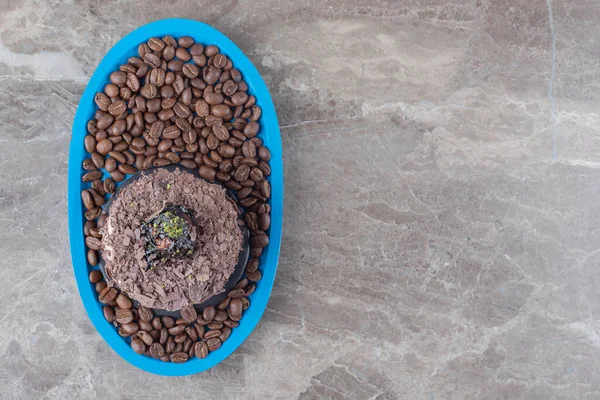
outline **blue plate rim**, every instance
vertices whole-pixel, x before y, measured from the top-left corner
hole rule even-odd
[[[266,308],[274,283],[280,250],[282,232],[284,191],[282,149],[279,125],[270,93],[257,69],[237,45],[217,29],[198,21],[175,18],[155,21],[137,28],[118,41],[105,55],[91,77],[79,101],[73,124],[69,155],[68,184],[68,211],[71,254],[74,272],[79,292],[88,316],[99,333],[114,351],[131,364],[147,372],[165,376],[184,376],[199,373],[215,366],[234,352],[256,327]],[[257,284],[257,289],[250,297],[251,305],[244,314],[239,327],[234,328],[230,338],[217,350],[204,359],[195,358],[183,364],[167,363],[135,353],[119,335],[114,327],[105,320],[93,286],[88,282],[88,268],[83,231],[83,210],[80,195],[82,187],[81,176],[83,172],[81,164],[86,154],[83,144],[87,122],[95,111],[94,96],[108,81],[108,76],[117,66],[126,62],[126,55],[130,50],[152,37],[166,35],[179,36],[188,35],[194,37],[203,44],[215,44],[234,62],[234,66],[241,71],[251,93],[255,95],[262,110],[260,136],[269,148],[272,156],[270,163],[272,172],[269,178],[272,187],[271,210],[270,243],[261,257],[262,278]]]

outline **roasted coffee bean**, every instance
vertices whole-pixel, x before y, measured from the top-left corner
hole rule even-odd
[[[230,109],[227,105],[223,104],[219,104],[211,107],[211,114],[217,117],[223,118],[224,120],[228,119],[227,117],[231,115],[231,113]]]
[[[231,176],[229,174],[223,173],[219,171],[219,172],[216,173],[216,179],[220,181],[221,182],[227,182],[231,180]]]
[[[230,80],[225,81],[222,89],[224,94],[228,96],[232,96],[237,91],[238,87],[238,86],[233,80],[229,79]],[[220,79],[222,82],[223,75],[221,75]]]
[[[96,284],[96,293],[100,294],[105,289],[107,285],[106,282],[99,282],[97,283]]]
[[[238,84],[238,90],[240,91],[247,92],[248,88],[248,86],[245,81],[240,81]],[[246,104],[248,104],[247,102]]]
[[[165,317],[162,317],[162,325],[168,329],[173,327],[174,325],[175,327],[175,320],[171,317],[167,316],[163,316]]]
[[[101,240],[95,237],[89,236],[87,238],[86,236],[85,242],[87,247],[93,250],[100,250],[101,246]]]
[[[223,323],[221,322],[213,322],[209,324],[208,323],[207,328],[210,330],[219,330],[223,327]]]
[[[130,165],[126,164],[120,164],[118,167],[119,171],[126,175],[130,175],[135,173],[137,172],[136,168]]]
[[[228,327],[224,327],[221,331],[222,332],[219,338],[221,342],[225,342],[230,336],[232,331],[232,329]]]
[[[243,154],[245,157],[249,157],[253,158],[256,157],[257,152],[256,151],[256,147],[254,143],[250,141],[248,141],[243,144],[242,149]]]
[[[231,180],[227,182],[226,181],[225,186],[228,188],[232,190],[236,191],[242,188],[242,186],[237,182],[233,180]]]
[[[224,320],[224,325],[230,328],[234,328],[240,325],[238,321],[234,321],[230,319],[229,319],[225,321]]]
[[[208,356],[208,352],[209,352],[207,344],[205,342],[199,341],[201,342],[196,342],[194,346],[194,352],[195,356],[201,359],[205,358]]]
[[[198,337],[197,332],[194,327],[190,326],[187,326],[185,329],[185,333],[191,340],[195,342],[196,341]]]
[[[258,168],[255,167],[251,169],[249,176],[253,181],[258,182],[262,181],[264,178],[264,173]]]
[[[256,136],[257,135],[259,130],[259,126],[257,122],[255,121],[250,121],[244,128],[244,132],[243,130],[244,135],[248,138],[252,138]]]
[[[118,152],[122,154],[127,150],[129,146],[127,142],[125,140],[114,145],[113,146],[113,151]]]
[[[176,335],[174,339],[175,343],[179,344],[184,343],[187,338],[188,338],[186,333],[182,333],[177,335]]]
[[[245,165],[240,165],[235,172],[234,176],[235,180],[236,180],[241,183],[242,182],[248,179],[250,171],[249,167]]]
[[[111,194],[115,192],[115,183],[113,179],[112,178],[108,178],[104,181],[103,186],[103,188],[105,192]]]
[[[84,234],[85,236],[89,236],[90,235],[90,231],[91,229],[97,227],[96,222],[87,220],[84,225]]]
[[[112,84],[107,84],[104,89],[104,93],[110,98],[116,98],[119,94],[119,88],[117,85],[110,83]]]
[[[125,181],[125,175],[119,170],[115,170],[110,173],[111,178],[116,182],[122,182],[124,179]]]
[[[266,180],[264,180],[256,185],[258,185],[258,188],[263,196],[267,199],[271,197],[271,188],[269,182]]]
[[[131,323],[123,324],[122,327],[123,331],[128,334],[131,335],[137,333],[139,330],[139,325],[135,322],[129,322]]]
[[[90,249],[88,249],[87,254],[87,259],[88,263],[92,266],[96,266],[97,265],[99,261],[99,257],[97,251]]]
[[[161,330],[163,326],[160,318],[158,317],[154,317],[152,320],[152,326],[155,328],[153,329]]]
[[[93,220],[99,217],[102,211],[100,208],[96,208],[89,210],[85,211],[84,215],[87,220]]]
[[[206,341],[207,346],[210,351],[214,351],[221,347],[221,342],[219,338],[211,338]]]
[[[233,319],[238,319],[241,317],[242,313],[242,302],[240,298],[233,298],[230,303],[229,308],[229,314],[234,317],[236,317]]]
[[[254,105],[251,107],[251,111],[250,120],[253,121],[258,121],[260,118],[262,114],[262,111],[260,107],[256,105]]]
[[[253,272],[257,270],[259,265],[259,260],[256,258],[251,258],[247,263],[246,268],[246,272]]]
[[[228,297],[233,299],[236,298],[243,297],[245,292],[244,291],[243,289],[238,288],[232,290],[228,293]]]
[[[117,322],[121,324],[126,324],[133,321],[133,313],[131,309],[126,309],[118,308],[116,311],[116,315],[115,317]]]
[[[206,332],[204,336],[204,339],[208,339],[218,337],[221,335],[221,331],[219,330],[210,330]]]
[[[138,331],[136,334],[136,336],[140,339],[148,346],[150,346],[154,341],[154,339],[151,334],[145,331]]]
[[[91,154],[91,153],[95,152],[96,148],[97,142],[95,137],[91,135],[86,135],[84,139],[84,146],[87,152]]]
[[[237,196],[240,200],[245,198],[249,196],[252,191],[252,187],[245,187],[238,191]],[[246,221],[248,226],[250,227],[248,223],[248,218],[256,219],[254,214],[252,213],[246,213]],[[253,230],[257,228],[249,228]],[[254,227],[257,224],[253,224]]]
[[[250,251],[250,257],[254,257],[257,258],[261,256],[263,251],[263,248],[251,248]]]
[[[205,165],[201,165],[199,169],[199,175],[203,178],[209,181],[214,181],[216,174],[216,170],[213,168],[209,167]]]
[[[189,305],[184,307],[181,309],[181,317],[186,321],[189,323],[193,322],[197,317],[198,316],[196,310],[193,305]]]
[[[219,309],[215,315],[214,321],[222,322],[223,321],[226,319],[227,319],[227,315],[224,311],[220,310]]]
[[[120,86],[124,85],[126,80],[126,75],[124,72],[120,71],[115,71],[110,74],[109,77],[110,82],[115,85]],[[110,96],[113,97],[115,96]]]
[[[109,306],[104,306],[103,309],[103,314],[105,319],[110,323],[112,323],[113,322],[115,317],[115,313],[113,308]]]
[[[102,172],[100,171],[89,171],[82,176],[82,181],[85,182],[90,182],[94,180],[100,179],[102,176]]]
[[[185,326],[183,325],[176,325],[168,329],[169,334],[174,336],[178,335],[184,331],[185,330]]]
[[[265,147],[263,146],[258,149],[258,155],[260,159],[267,162],[270,161],[271,157],[270,151]]]
[[[204,94],[204,100],[210,105],[218,105],[223,103],[224,98],[222,94],[213,92],[209,92]]]
[[[115,288],[109,288],[107,287],[100,293],[99,297],[99,301],[102,303],[106,304],[114,300],[115,300],[116,296],[117,296],[117,292]]]
[[[123,309],[128,309],[132,308],[132,301],[125,295],[121,293],[117,296],[116,301],[118,306]]]
[[[183,363],[187,361],[189,357],[187,353],[180,351],[181,352],[177,352],[173,353],[170,357],[170,360],[175,363]]]
[[[93,228],[91,229],[90,230],[90,235],[99,239],[102,239],[102,234],[101,236],[99,228]]]
[[[144,354],[146,350],[146,344],[139,338],[137,337],[132,339],[131,344],[132,349],[138,354]]]
[[[113,158],[109,157],[108,159],[107,157],[105,164],[105,168],[108,172],[112,172],[116,170],[118,167],[117,160]]]
[[[266,231],[269,229],[270,225],[270,218],[269,214],[265,213],[261,213],[263,214],[259,214],[258,218],[259,228],[264,231]]]
[[[254,158],[253,158],[246,157],[241,160],[241,164],[251,167],[256,167],[258,164],[257,160]]]
[[[144,321],[139,320],[139,329],[148,332],[150,332],[154,330],[153,326],[149,323]]]
[[[91,158],[96,168],[100,169],[104,167],[104,157],[100,154],[96,152],[95,152],[91,154]]]
[[[238,90],[235,94],[231,96],[231,100],[234,105],[237,106],[242,105],[248,100],[248,96],[246,92]],[[239,89],[239,84],[238,87]]]
[[[187,168],[191,169],[195,169],[197,166],[197,164],[192,160],[186,159],[182,159],[180,162],[180,164]]]
[[[126,337],[130,337],[130,334],[126,332],[122,326],[119,326],[118,330],[117,331],[120,336],[126,338]]]
[[[120,115],[124,112],[126,111],[126,103],[122,100],[115,100],[108,108],[108,112],[115,117]]]
[[[202,325],[196,321],[197,322],[194,322],[193,326],[196,332],[199,339],[201,339],[204,337],[204,333],[205,331],[203,325]],[[199,319],[201,319],[200,317]]]
[[[172,336],[167,339],[165,346],[164,344],[166,353],[171,353],[175,350],[176,346],[176,344]]]
[[[242,308],[244,311],[247,310],[250,304],[249,300],[245,297],[240,298],[240,299],[242,303]]]
[[[227,297],[222,300],[221,300],[217,306],[217,309],[221,310],[225,310],[228,306],[231,300],[231,298]]]
[[[150,347],[150,355],[154,358],[160,358],[164,356],[165,354],[165,350],[162,344],[158,343],[153,343]]]
[[[93,200],[92,196],[88,190],[83,190],[81,193],[82,202],[83,202],[85,208],[89,210],[95,208],[96,206]]]
[[[138,309],[139,319],[146,322],[151,322],[153,318],[153,313],[151,309],[143,306],[140,306]]]
[[[216,310],[215,307],[212,306],[208,306],[204,308],[202,313],[202,317],[206,322],[210,323],[214,318],[216,314]]]
[[[245,289],[245,297],[251,296],[250,295],[254,292],[256,288],[256,284],[252,283],[253,284],[249,284]]]
[[[218,149],[218,152],[222,157],[227,158],[231,158],[235,154],[235,150],[231,145],[225,144],[221,144]],[[229,171],[225,171],[223,172],[227,172]]]
[[[91,283],[95,283],[100,282],[103,278],[102,273],[98,270],[94,270],[89,273],[89,280]]]
[[[114,151],[109,152],[109,156],[119,162],[124,163],[126,160],[125,156],[121,153],[113,150]]]
[[[151,167],[156,159],[157,159],[157,157],[156,155],[153,155],[146,157],[143,163],[143,169],[145,170]]]
[[[159,343],[163,345],[163,346],[166,344],[169,337],[168,331],[167,328],[163,327],[160,329],[159,342]]]
[[[108,139],[102,139],[96,144],[96,148],[97,152],[103,155],[107,155],[112,149],[113,147],[113,143]]]
[[[260,280],[262,276],[261,272],[258,270],[257,270],[253,272],[247,272],[246,275],[249,280],[253,282],[256,282]]]
[[[222,68],[221,69],[226,65],[228,60],[226,56],[222,54],[216,54],[213,59],[213,65],[218,68]]]

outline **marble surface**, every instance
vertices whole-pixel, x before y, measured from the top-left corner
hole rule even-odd
[[[294,2],[237,0],[207,1],[0,1],[0,399],[156,399],[169,398],[250,399],[600,399],[600,227],[600,78],[600,4],[595,0],[303,0]],[[204,21],[225,32],[249,55],[270,87],[280,120],[285,157],[286,201],[282,255],[272,297],[259,327],[233,356],[206,373],[185,378],[161,378],[136,370],[110,350],[85,316],[72,273],[67,230],[67,163],[70,128],[79,98],[100,57],[121,37],[139,25],[164,17],[187,17]]]

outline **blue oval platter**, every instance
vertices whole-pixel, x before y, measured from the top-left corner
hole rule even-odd
[[[168,376],[181,376],[199,373],[216,365],[236,350],[257,325],[266,307],[273,285],[278,261],[282,229],[283,203],[283,173],[281,141],[277,117],[270,94],[261,76],[251,62],[237,46],[221,32],[201,22],[183,19],[166,19],[147,24],[130,33],[115,44],[102,60],[90,80],[80,100],[73,124],[69,158],[68,199],[69,226],[71,251],[74,273],[82,300],[90,319],[100,334],[115,352],[134,366],[151,373]],[[272,172],[268,179],[271,185],[271,224],[269,231],[270,243],[264,250],[260,261],[261,280],[257,282],[255,292],[249,296],[250,306],[244,313],[239,326],[233,329],[230,337],[220,348],[212,352],[204,359],[193,358],[182,364],[165,362],[135,353],[129,345],[129,340],[119,336],[115,327],[105,320],[94,286],[88,279],[89,272],[99,267],[88,265],[83,230],[85,222],[81,191],[91,186],[80,179],[85,172],[82,167],[82,161],[90,156],[84,148],[84,138],[87,133],[87,121],[92,119],[97,108],[94,102],[95,92],[101,92],[109,80],[109,74],[127,62],[128,57],[137,56],[138,45],[153,37],[163,37],[169,35],[175,37],[190,36],[198,43],[215,45],[232,60],[234,67],[240,70],[249,88],[248,92],[256,97],[256,102],[262,109],[259,136],[271,152],[270,164]]]

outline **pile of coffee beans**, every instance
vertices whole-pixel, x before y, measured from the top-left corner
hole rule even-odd
[[[152,38],[138,47],[139,57],[132,57],[109,76],[110,83],[94,96],[97,109],[93,119],[88,121],[84,145],[90,157],[84,160],[82,180],[85,188],[81,194],[85,212],[84,231],[88,262],[92,268],[99,264],[102,234],[107,216],[100,210],[107,198],[127,176],[149,168],[178,164],[191,169],[198,169],[200,176],[209,181],[217,180],[235,192],[244,210],[244,220],[251,232],[249,260],[242,278],[217,307],[205,307],[200,313],[191,305],[183,308],[179,319],[154,316],[154,311],[145,307],[134,307],[131,299],[114,287],[108,287],[101,272],[95,269],[90,272],[89,280],[94,285],[106,319],[118,329],[119,335],[130,340],[133,351],[168,362],[184,362],[193,357],[204,358],[227,340],[250,303],[248,298],[261,278],[259,259],[265,247],[269,244],[270,206],[271,187],[267,178],[271,172],[269,162],[272,155],[259,137],[261,111],[242,76],[229,59],[214,45],[203,45],[186,36],[175,38],[168,36],[161,38]]]

